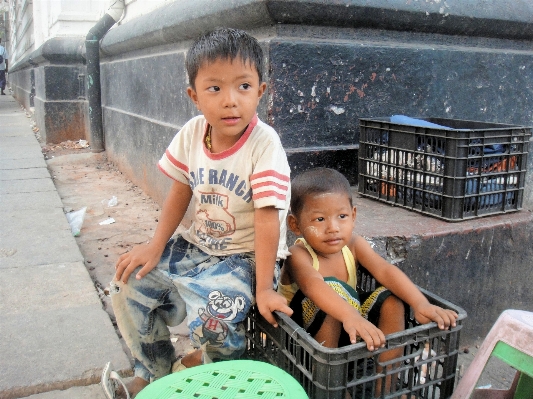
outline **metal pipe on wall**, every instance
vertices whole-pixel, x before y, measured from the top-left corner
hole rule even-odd
[[[100,152],[105,150],[102,116],[101,94],[100,73],[100,41],[112,26],[119,21],[123,14],[125,5],[123,0],[115,0],[111,4],[106,13],[90,30],[87,35],[85,43],[86,47],[87,79],[87,94],[89,110],[89,121],[90,125],[89,138],[89,142],[92,152]]]

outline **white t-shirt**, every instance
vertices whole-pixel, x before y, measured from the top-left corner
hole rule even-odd
[[[159,169],[174,180],[189,185],[193,192],[193,224],[182,236],[209,254],[223,256],[237,253],[254,252],[254,208],[273,206],[279,210],[280,228],[280,239],[277,255],[277,259],[284,259],[289,254],[286,243],[286,218],[290,201],[290,168],[278,135],[275,130],[255,117],[235,145],[223,152],[214,154],[207,150],[204,139],[208,129],[208,123],[202,115],[190,120],[175,136],[159,163]]]

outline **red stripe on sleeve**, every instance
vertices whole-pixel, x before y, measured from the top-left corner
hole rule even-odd
[[[274,191],[266,191],[255,194],[253,194],[252,198],[254,201],[262,198],[269,197],[274,197],[281,200],[286,200],[286,195],[278,193]]]
[[[255,184],[252,184],[252,189],[256,189],[262,187],[269,186],[273,186],[282,189],[282,190],[287,191],[288,187],[289,186],[281,184],[271,181],[267,181],[269,182],[263,182]]]
[[[168,177],[172,179],[173,180],[178,181],[175,178],[170,175],[162,168],[160,164],[157,165],[160,171]]]
[[[286,175],[280,173],[274,170],[268,170],[255,174],[251,175],[250,179],[251,181],[259,178],[268,177],[274,177],[280,180],[289,182],[290,178]]]
[[[167,149],[165,153],[165,154],[171,163],[178,168],[182,170],[187,174],[189,173],[188,167],[184,164],[180,162],[173,157],[168,149]]]

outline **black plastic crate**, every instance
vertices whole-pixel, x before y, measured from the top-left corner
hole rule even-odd
[[[283,369],[295,377],[308,393],[310,399],[347,399],[347,392],[351,398],[370,399],[375,397],[376,384],[383,384],[387,375],[376,371],[379,354],[390,349],[403,348],[403,356],[383,366],[393,365],[392,369],[387,369],[386,373],[398,376],[391,392],[380,396],[390,398],[410,397],[438,399],[450,397],[455,384],[460,332],[466,311],[426,291],[422,290],[431,303],[456,311],[459,315],[456,328],[445,331],[438,329],[435,322],[419,326],[410,310],[406,312],[406,330],[388,335],[386,347],[372,352],[368,351],[364,342],[335,349],[323,347],[287,316],[278,312],[277,316],[279,327],[274,328],[253,308],[247,319],[247,357],[257,360],[267,361]],[[376,282],[363,267],[358,267],[358,284],[365,292],[374,291]]]
[[[447,128],[424,127],[390,122],[390,118],[360,118],[360,134],[358,191],[362,195],[449,221],[459,221],[484,216],[516,211],[521,209],[527,167],[528,143],[532,128],[527,127],[472,121],[435,118],[418,118]]]

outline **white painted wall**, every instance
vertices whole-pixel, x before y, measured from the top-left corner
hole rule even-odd
[[[101,18],[108,6],[109,0],[33,0],[47,6],[47,17],[46,26],[44,26],[44,34],[47,36],[45,40],[51,37],[72,36],[85,36],[92,26]]]
[[[144,15],[160,7],[178,0],[126,0],[125,3],[126,7],[126,11],[123,19],[120,23],[126,23],[139,16]]]
[[[32,51],[34,41],[33,20],[33,5],[31,0],[9,0],[9,31],[7,32],[9,48],[8,50],[10,66],[12,65],[20,58],[31,51]]]
[[[9,1],[7,0],[0,0],[0,36],[2,39],[2,44],[3,46],[7,38],[6,31],[8,23],[8,19]]]
[[[9,10],[10,27],[6,34],[7,38],[1,41],[7,43],[10,56],[10,64],[15,65],[21,59],[38,48],[49,39],[55,37],[67,37],[78,36],[85,37],[88,32],[103,15],[108,8],[115,0],[0,0],[0,9],[3,2]],[[125,0],[126,6],[124,16],[119,24],[126,23],[157,8],[178,0]]]

